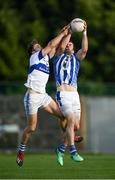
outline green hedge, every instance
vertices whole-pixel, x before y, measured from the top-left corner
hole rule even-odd
[[[97,96],[101,96],[105,95],[114,96],[115,94],[115,82],[114,84],[112,83],[105,84],[103,83],[83,83],[82,85],[82,83],[78,85],[78,91],[80,95],[84,95]],[[24,86],[24,82],[3,82],[5,83],[0,83],[0,94],[10,95],[13,94],[21,94],[25,93],[26,89]],[[55,83],[53,83],[49,82],[47,86],[47,92],[50,94],[55,94],[56,90]]]

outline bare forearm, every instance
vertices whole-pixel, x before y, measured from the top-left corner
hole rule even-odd
[[[82,51],[87,51],[88,49],[88,42],[87,31],[85,31],[83,32],[82,43]]]
[[[71,36],[70,32],[69,34],[64,37],[63,38],[61,43],[60,48],[65,49],[70,40]]]
[[[43,49],[42,50],[42,54],[45,55],[49,53],[52,54],[52,50],[53,52],[55,47],[55,50],[59,45],[64,36],[66,36],[68,33],[69,26],[65,26],[57,36],[49,42],[47,46]]]
[[[71,33],[69,32],[70,30],[70,26],[68,25],[66,26],[65,26],[55,38],[50,41],[50,44],[52,48],[53,48],[59,45],[63,38],[67,36],[67,35]]]
[[[64,33],[65,32],[61,33],[49,42],[47,46],[46,47],[42,49],[42,53],[45,57],[45,55],[52,52],[52,50],[58,46],[61,40],[64,36]]]
[[[64,36],[65,35],[63,31],[62,33],[61,33],[53,39],[48,43],[51,48],[55,48],[60,42]]]

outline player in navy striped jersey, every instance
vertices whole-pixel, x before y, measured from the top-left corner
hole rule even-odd
[[[56,99],[60,108],[60,109],[64,116],[67,120],[67,125],[65,135],[65,142],[58,146],[57,151],[56,149],[57,155],[57,159],[60,165],[63,166],[63,158],[66,147],[68,142],[69,145],[71,158],[75,161],[83,161],[83,159],[78,153],[74,143],[74,128],[76,127],[77,130],[79,130],[80,122],[80,117],[81,109],[80,104],[79,95],[77,91],[77,79],[81,61],[84,59],[87,53],[88,48],[87,27],[86,22],[84,22],[84,29],[82,39],[81,49],[77,52],[74,51],[74,44],[70,41],[71,35],[71,33],[66,35],[62,40],[57,50],[57,52],[55,56],[54,57],[54,62],[53,60],[54,66],[54,72],[56,83],[57,88]]]
[[[46,86],[49,76],[49,59],[52,58],[56,50],[56,49],[63,37],[67,35],[70,28],[69,26],[65,26],[61,31],[53,40],[51,40],[45,48],[42,48],[39,43],[35,40],[31,43],[28,49],[29,57],[30,55],[29,64],[29,68],[27,81],[25,84],[26,88],[27,86],[27,91],[24,97],[24,104],[28,122],[27,126],[24,130],[19,147],[16,161],[19,166],[23,166],[24,156],[24,152],[26,148],[26,145],[32,133],[35,131],[37,123],[38,118],[37,117],[37,112],[39,108],[43,108],[46,111],[60,118],[63,118],[63,115],[61,113],[57,104],[46,92]]]

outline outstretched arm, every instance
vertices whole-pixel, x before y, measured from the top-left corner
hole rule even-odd
[[[87,53],[88,49],[88,43],[87,30],[87,26],[85,22],[85,28],[83,32],[82,42],[81,49],[77,52],[77,56],[78,56],[80,60],[83,60],[85,57]]]
[[[52,52],[53,51],[54,53],[54,51],[57,47],[64,36],[68,34],[68,28],[70,27],[66,26],[65,26],[56,37],[49,42],[46,47],[42,49],[42,53],[44,57],[47,53],[48,54],[51,56],[53,55]]]
[[[64,52],[66,47],[70,40],[71,36],[71,31],[69,30],[67,35],[63,37],[58,47],[57,48],[56,53],[59,54],[60,54]]]

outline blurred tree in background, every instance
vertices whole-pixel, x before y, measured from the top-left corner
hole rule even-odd
[[[80,76],[79,78],[80,82],[115,82],[115,75],[114,70],[115,60],[115,32],[114,34],[115,26],[115,0],[98,0],[94,1],[90,0],[73,0],[69,1],[65,0],[24,0],[8,0],[6,1],[0,1],[0,70],[0,80],[2,81],[11,80],[9,81],[20,80],[25,80],[27,75],[28,65],[27,45],[33,38],[37,38],[42,46],[44,47],[50,39],[52,39],[62,27],[70,22],[74,18],[79,17],[87,21],[88,26],[89,48],[88,54],[85,61],[81,65]],[[81,33],[74,33],[72,38],[76,46],[76,48],[80,48],[81,38]],[[52,70],[52,63],[51,68]]]

